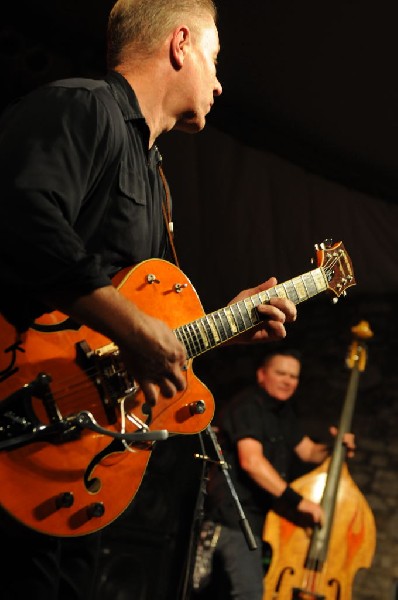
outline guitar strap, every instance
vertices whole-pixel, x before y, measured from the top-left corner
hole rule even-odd
[[[172,219],[171,206],[171,198],[169,186],[164,173],[161,163],[159,161],[158,165],[159,173],[162,180],[165,192],[165,198],[162,205],[163,216],[168,237],[174,261],[177,267],[180,267],[175,247],[174,240],[173,223]]]

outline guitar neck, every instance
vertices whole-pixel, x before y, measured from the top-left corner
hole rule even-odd
[[[257,308],[261,304],[268,304],[270,299],[276,297],[289,299],[296,305],[328,289],[328,280],[324,268],[320,267],[283,283],[239,301],[182,326],[174,330],[178,339],[185,346],[188,359],[193,358],[213,348],[254,327],[261,321]]]

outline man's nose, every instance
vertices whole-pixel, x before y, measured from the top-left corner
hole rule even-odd
[[[216,79],[216,84],[214,90],[214,96],[220,96],[222,93],[222,86],[218,79]]]

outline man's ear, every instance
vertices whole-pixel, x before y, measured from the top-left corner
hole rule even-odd
[[[178,70],[182,68],[185,58],[188,49],[191,43],[191,32],[187,26],[179,26],[173,33],[172,38],[170,44],[170,58],[173,66]]]

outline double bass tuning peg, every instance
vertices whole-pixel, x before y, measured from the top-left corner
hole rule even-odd
[[[366,348],[366,344],[362,341],[369,339],[374,335],[367,321],[362,320],[355,326],[350,329],[355,337],[350,347],[346,361],[348,368],[352,369],[355,367],[361,372],[365,370],[367,353]]]
[[[373,333],[370,327],[368,322],[364,320],[361,320],[357,325],[352,327],[351,330],[355,337],[359,339],[369,339],[373,337]]]

